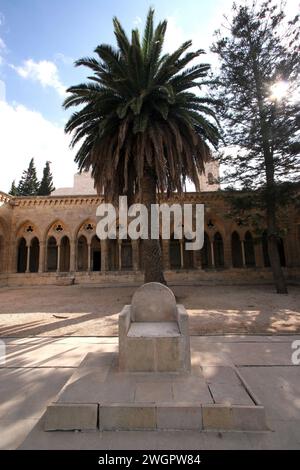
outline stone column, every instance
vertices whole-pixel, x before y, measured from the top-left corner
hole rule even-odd
[[[210,241],[211,251],[211,260],[212,268],[215,268],[215,264],[214,249],[214,245],[213,241]]]
[[[131,241],[132,249],[132,254],[133,268],[135,271],[139,270],[139,252],[138,248],[139,248],[138,240],[133,240]]]
[[[59,241],[59,244],[57,246],[57,268],[56,270],[58,274],[60,271],[60,266],[61,250],[61,246]]]
[[[39,245],[39,265],[38,272],[40,273],[44,272],[45,268],[45,249],[46,243],[43,241],[41,241]]]
[[[102,240],[100,241],[101,247],[101,271],[107,271],[108,269],[108,240]]]
[[[197,269],[202,269],[202,263],[201,254],[201,250],[194,250],[193,253],[193,260],[194,268]]]
[[[244,267],[246,267],[245,249],[245,241],[243,240],[241,240],[242,257],[243,268]]]
[[[181,265],[181,269],[185,268],[184,267],[184,240],[181,239],[180,242],[180,255]]]
[[[27,252],[26,267],[26,271],[24,272],[29,273],[30,271],[30,248],[31,248],[29,243],[28,245],[26,245]]]
[[[122,269],[122,240],[119,240],[118,243],[118,263],[119,261],[118,266],[120,272]]]
[[[71,239],[70,242],[70,272],[75,272],[76,268],[75,269],[76,263],[76,252],[75,248],[76,248],[75,240],[73,239]]]
[[[91,270],[91,243],[89,242],[87,243],[88,249],[88,261],[87,259],[88,263],[88,265],[87,269],[89,273]]]
[[[169,244],[169,240],[165,239],[162,239],[162,255],[163,265],[165,270],[170,270],[170,255]]]

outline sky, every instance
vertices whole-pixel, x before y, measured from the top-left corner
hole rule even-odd
[[[96,45],[103,43],[115,44],[112,25],[112,16],[117,16],[127,32],[136,27],[143,28],[149,6],[155,7],[156,21],[167,19],[168,25],[164,51],[170,52],[187,39],[192,39],[195,49],[204,48],[208,53],[202,60],[213,64],[216,60],[209,51],[214,32],[223,23],[223,15],[230,11],[233,0],[83,0],[0,0],[0,190],[8,192],[13,180],[19,181],[23,170],[27,168],[30,159],[34,156],[39,179],[46,161],[50,161],[56,187],[72,186],[73,175],[77,170],[74,160],[75,151],[69,148],[70,136],[64,134],[64,126],[71,112],[63,110],[62,105],[68,87],[85,81],[88,71],[83,68],[75,68],[73,64],[76,59],[85,56],[92,56]],[[288,8],[291,14],[296,12],[298,0],[288,0]]]

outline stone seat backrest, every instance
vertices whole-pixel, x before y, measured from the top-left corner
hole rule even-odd
[[[176,300],[172,291],[164,285],[156,282],[151,282],[143,285],[137,289],[132,298],[131,311],[131,321],[136,322],[164,322],[177,321],[176,308]]]

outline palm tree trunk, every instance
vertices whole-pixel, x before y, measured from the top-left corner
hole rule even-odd
[[[147,172],[142,179],[142,203],[147,207],[148,215],[148,239],[142,241],[142,249],[144,269],[144,282],[158,282],[166,284],[163,273],[162,258],[159,240],[151,240],[151,204],[155,204],[157,199],[156,186],[156,176],[150,171]]]

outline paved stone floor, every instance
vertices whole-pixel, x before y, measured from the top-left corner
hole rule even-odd
[[[5,338],[7,357],[6,363],[0,366],[0,448],[5,449],[21,448],[26,449],[208,449],[246,449],[261,448],[300,449],[300,366],[293,366],[291,362],[292,341],[296,339],[300,340],[300,336],[196,336],[191,339],[191,345],[197,356],[199,363],[232,364],[236,365],[251,388],[265,406],[268,424],[271,430],[264,432],[198,432],[194,431],[160,432],[90,432],[86,433],[74,432],[43,432],[43,415],[47,405],[51,403],[86,355],[90,352],[112,352],[116,349],[117,337],[65,337]]]

